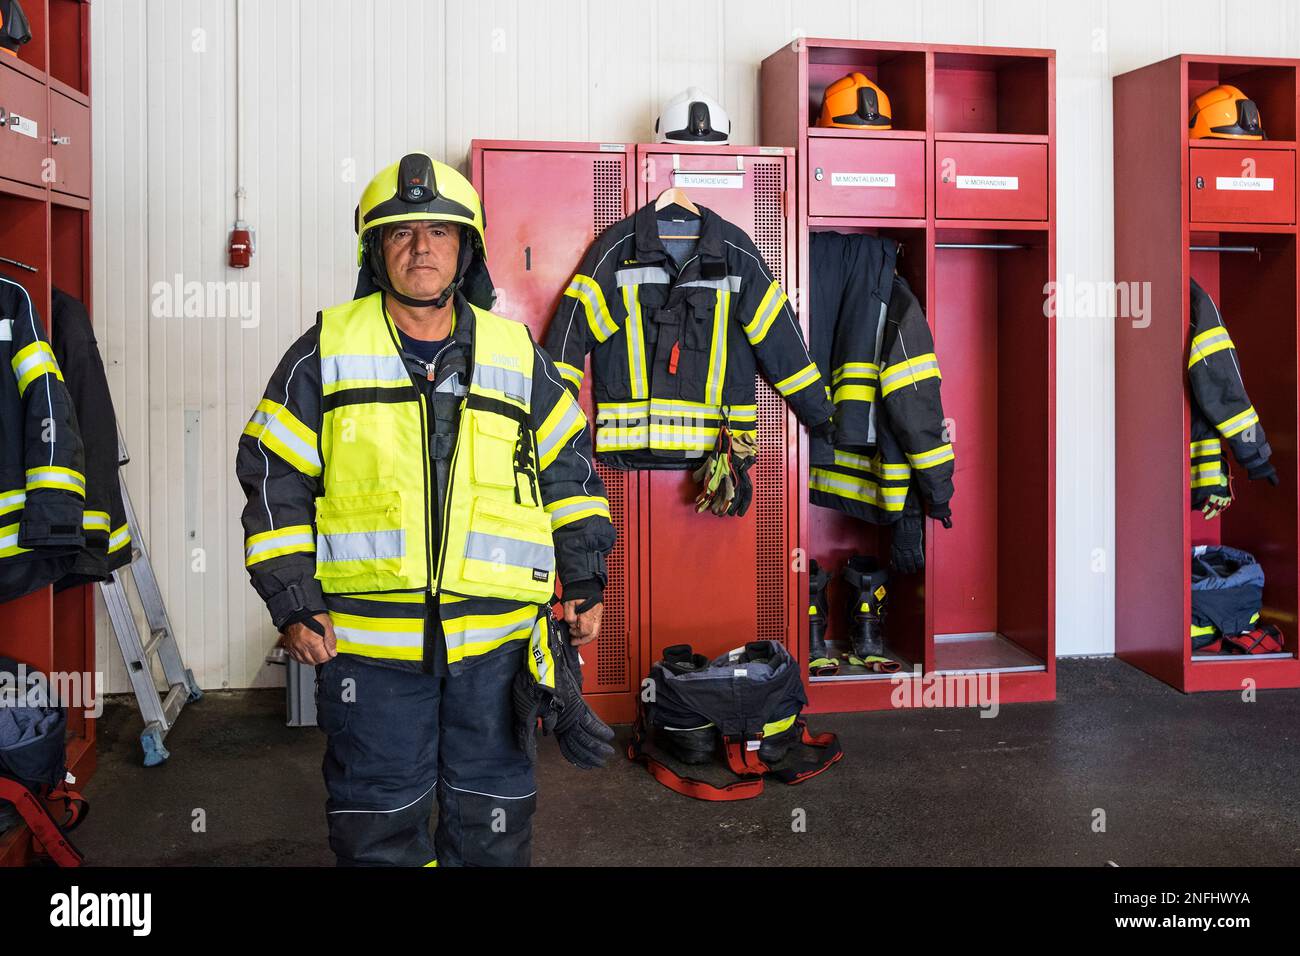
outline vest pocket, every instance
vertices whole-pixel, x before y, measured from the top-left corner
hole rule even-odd
[[[509,419],[489,413],[481,413],[468,409],[463,413],[473,415],[473,438],[472,453],[473,477],[476,484],[496,488],[515,489],[515,452],[520,433],[518,425]]]
[[[399,491],[367,495],[327,497],[316,500],[317,552],[317,576],[326,591],[349,590],[380,590],[379,583],[388,584],[399,575],[406,553],[406,535],[402,520],[402,503]],[[349,582],[346,588],[331,588],[345,582]]]
[[[331,452],[329,456],[327,483],[366,482],[391,478],[394,473],[394,428],[392,418],[387,414],[359,414],[342,409],[333,413]]]
[[[483,595],[515,600],[545,601],[553,594],[555,561],[549,515],[541,508],[526,507],[512,502],[479,497],[474,500],[464,548],[463,578],[483,586]]]

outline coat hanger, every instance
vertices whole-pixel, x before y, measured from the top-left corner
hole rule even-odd
[[[701,215],[700,210],[689,198],[684,190],[677,187],[670,187],[662,192],[656,201],[655,208],[656,212],[661,211],[668,206],[675,204],[697,216]]]

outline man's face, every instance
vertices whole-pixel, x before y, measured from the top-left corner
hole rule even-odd
[[[396,291],[407,297],[423,300],[436,298],[454,279],[459,252],[460,228],[457,224],[432,221],[396,222],[383,227],[382,250],[389,278]]]

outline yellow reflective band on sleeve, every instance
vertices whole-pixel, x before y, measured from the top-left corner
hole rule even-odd
[[[908,454],[907,457],[912,467],[916,469],[927,469],[954,460],[955,455],[951,444],[944,444],[928,451],[916,455]]]
[[[888,367],[881,373],[881,397],[887,396],[899,388],[909,385],[914,385],[929,378],[942,379],[935,353],[928,353]]]
[[[17,489],[9,491],[0,491],[0,517],[19,510],[24,506],[26,498],[25,490]]]
[[[22,548],[18,546],[20,523],[14,523],[6,526],[0,526],[0,558],[7,558],[16,556],[20,554],[28,553],[29,549]]]
[[[1220,439],[1211,439],[1191,442],[1190,447],[1190,455],[1194,458],[1203,457],[1212,455],[1216,456],[1222,454],[1222,447]]]
[[[44,341],[36,341],[16,353],[10,360],[17,383],[20,398],[36,379],[46,374],[53,374],[58,380],[63,381],[63,377],[50,345]]]
[[[322,465],[318,450],[318,437],[315,431],[303,423],[284,406],[264,398],[259,404],[243,433],[260,441],[264,447],[270,450],[302,474],[315,477],[322,473]]]
[[[83,530],[88,532],[95,531],[106,533],[110,533],[111,527],[110,516],[105,512],[86,510],[83,514]]]
[[[717,289],[709,354],[709,361],[705,386],[705,404],[721,405],[723,387],[727,362],[727,334],[731,292],[726,289]]]
[[[564,294],[579,301],[584,307],[589,328],[597,343],[603,343],[618,330],[611,317],[602,291],[593,278],[580,274],[575,274]]]
[[[622,286],[622,295],[627,316],[626,323],[626,345],[631,399],[643,399],[648,396],[647,373],[645,355],[644,331],[639,300],[639,286],[635,284]]]
[[[744,332],[752,346],[758,346],[765,338],[788,299],[778,283],[774,280],[770,285],[750,321],[742,327]]]
[[[1222,483],[1220,460],[1216,458],[1208,462],[1193,464],[1192,469],[1192,479],[1191,484],[1193,488],[1217,486]]]
[[[820,380],[820,374],[815,363],[811,363],[792,375],[773,384],[777,391],[787,397]]]
[[[1254,407],[1250,406],[1244,411],[1216,425],[1216,429],[1225,437],[1231,438],[1253,425],[1258,424],[1259,419]]]
[[[48,489],[69,492],[84,498],[85,492],[85,479],[83,474],[72,469],[50,465],[26,470],[26,493],[39,489]]]
[[[576,496],[559,500],[545,505],[545,510],[551,515],[551,526],[553,531],[587,517],[596,516],[610,517],[608,503],[605,498],[593,496]]]
[[[873,386],[853,385],[841,385],[836,387],[833,393],[829,396],[832,402],[837,405],[846,401],[853,401],[872,402],[875,398],[876,391]]]
[[[269,559],[295,553],[315,553],[316,549],[314,531],[311,525],[298,525],[255,534],[246,539],[246,567],[251,567]]]
[[[581,388],[584,375],[584,370],[563,362],[555,361],[556,367],[563,379],[573,384],[575,388]]]
[[[1192,340],[1188,365],[1189,368],[1198,362],[1217,352],[1222,350],[1235,348],[1226,328],[1221,326],[1200,334]]]
[[[112,554],[131,544],[131,537],[129,531],[129,526],[124,524],[111,533],[109,542],[108,553]]]
[[[851,476],[821,468],[810,468],[809,489],[829,495],[870,504],[889,512],[899,512],[903,510],[908,490],[906,486],[898,487],[881,486],[873,476],[866,474]]]
[[[565,445],[585,428],[586,420],[578,404],[567,390],[561,390],[557,401],[538,429],[536,435],[540,469],[544,471],[554,462]]]
[[[774,722],[768,723],[763,726],[763,735],[766,737],[772,736],[788,730],[794,723],[796,719],[796,715],[792,714],[786,718]]]
[[[837,367],[832,374],[832,384],[839,384],[842,380],[855,378],[873,381],[879,379],[879,367],[873,363],[863,363],[849,362]]]

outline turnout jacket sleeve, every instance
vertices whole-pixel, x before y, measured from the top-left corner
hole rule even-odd
[[[322,420],[319,325],[308,331],[288,350],[270,380],[263,396],[239,439],[236,472],[248,500],[241,516],[245,535],[245,562],[254,588],[265,602],[274,624],[281,629],[292,621],[325,610],[322,591],[315,577],[315,499],[322,494],[319,434]]]
[[[1188,371],[1194,401],[1217,432],[1231,447],[1234,457],[1254,477],[1268,466],[1271,451],[1259,418],[1246,392],[1234,344],[1211,297],[1193,281],[1192,285],[1191,316],[1192,324]]]
[[[739,299],[732,313],[740,323],[761,370],[791,407],[801,422],[811,430],[823,430],[835,412],[821,374],[810,354],[785,293],[762,261],[760,253],[749,238],[740,232],[737,243],[732,243],[733,265],[741,279]]]
[[[589,248],[561,298],[542,344],[566,386],[576,397],[583,383],[586,354],[606,340],[626,321],[626,310],[619,296],[606,293],[616,289],[615,270],[620,262],[613,251],[625,236],[617,236],[611,226]]]
[[[530,423],[536,436],[539,476],[543,504],[551,519],[557,571],[566,599],[600,597],[607,581],[605,557],[616,542],[603,483],[593,467],[591,434],[585,416],[567,383],[546,351],[535,347]]]
[[[86,488],[84,449],[75,412],[62,372],[30,297],[24,288],[3,279],[5,304],[13,304],[0,318],[8,323],[9,369],[17,388],[22,414],[24,488],[0,489],[0,494],[25,494],[17,544],[22,548],[59,547],[81,547],[84,543],[83,522]]]
[[[949,502],[953,494],[954,452],[947,435],[940,395],[941,376],[931,332],[920,305],[903,278],[895,277],[887,314],[881,357],[880,391],[889,426],[905,453],[916,483],[932,517],[943,519],[950,517]]]

